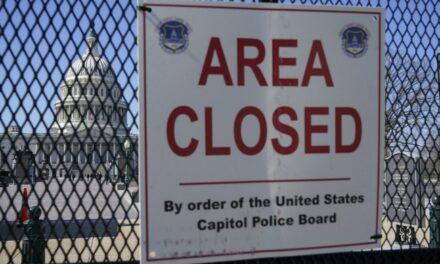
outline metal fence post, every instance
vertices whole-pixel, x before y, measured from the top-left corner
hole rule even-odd
[[[437,56],[437,83],[440,84],[440,53],[438,53]]]
[[[437,196],[433,198],[433,205],[430,209],[430,217],[429,221],[430,231],[430,242],[429,244],[431,248],[436,248],[440,246],[440,196]]]
[[[41,215],[41,209],[37,206],[30,208],[29,215],[30,219],[25,222],[24,226],[24,230],[22,242],[22,263],[31,264],[36,264],[45,263],[45,253],[46,243],[44,237],[44,229],[43,222],[38,219]]]

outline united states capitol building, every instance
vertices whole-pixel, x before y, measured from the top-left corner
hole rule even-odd
[[[87,39],[87,47],[83,55],[70,66],[59,88],[60,97],[55,103],[54,108],[56,116],[52,125],[47,133],[22,133],[21,128],[13,122],[9,126],[7,130],[0,133],[0,145],[1,149],[0,170],[5,171],[14,171],[17,178],[24,177],[23,172],[31,169],[38,179],[47,179],[51,177],[64,177],[70,175],[74,172],[80,177],[84,175],[105,175],[121,173],[128,164],[134,176],[137,166],[137,135],[130,134],[127,124],[128,105],[122,94],[121,87],[111,66],[100,52],[98,37],[92,26]],[[21,166],[22,171],[15,170]],[[25,161],[21,160],[25,155]]]

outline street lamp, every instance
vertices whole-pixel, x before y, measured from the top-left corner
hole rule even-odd
[[[129,167],[131,158],[130,155],[132,149],[132,145],[130,140],[131,139],[127,138],[124,143],[125,157],[125,183],[128,184],[131,179],[131,171]]]

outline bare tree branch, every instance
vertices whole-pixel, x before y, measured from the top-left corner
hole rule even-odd
[[[434,101],[434,94],[431,89],[430,84],[434,78],[434,73],[430,66],[428,61],[412,60],[407,58],[403,59],[397,53],[393,56],[388,54],[385,59],[386,76],[385,83],[386,88],[385,127],[385,147],[388,152],[392,152],[391,147],[397,145],[401,138],[411,139],[414,130],[423,127],[422,123],[426,121],[426,117],[424,114],[427,110],[426,105]]]

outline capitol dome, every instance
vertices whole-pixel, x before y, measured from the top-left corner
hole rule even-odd
[[[76,60],[69,69],[66,75],[65,81],[70,82],[78,79],[94,77],[103,78],[105,81],[114,82],[116,78],[113,70],[107,60],[99,53],[98,46],[97,36],[94,30],[92,28],[90,35],[87,39],[87,45],[88,47],[86,51],[82,56],[82,57]]]
[[[60,87],[60,99],[56,101],[55,105],[56,111],[56,120],[53,124],[51,130],[54,133],[70,134],[92,129],[96,130],[96,133],[103,132],[107,134],[127,134],[126,119],[128,108],[115,74],[111,66],[99,50],[99,43],[97,35],[92,26],[89,36],[86,38],[87,46],[83,55],[79,58],[70,66]]]

